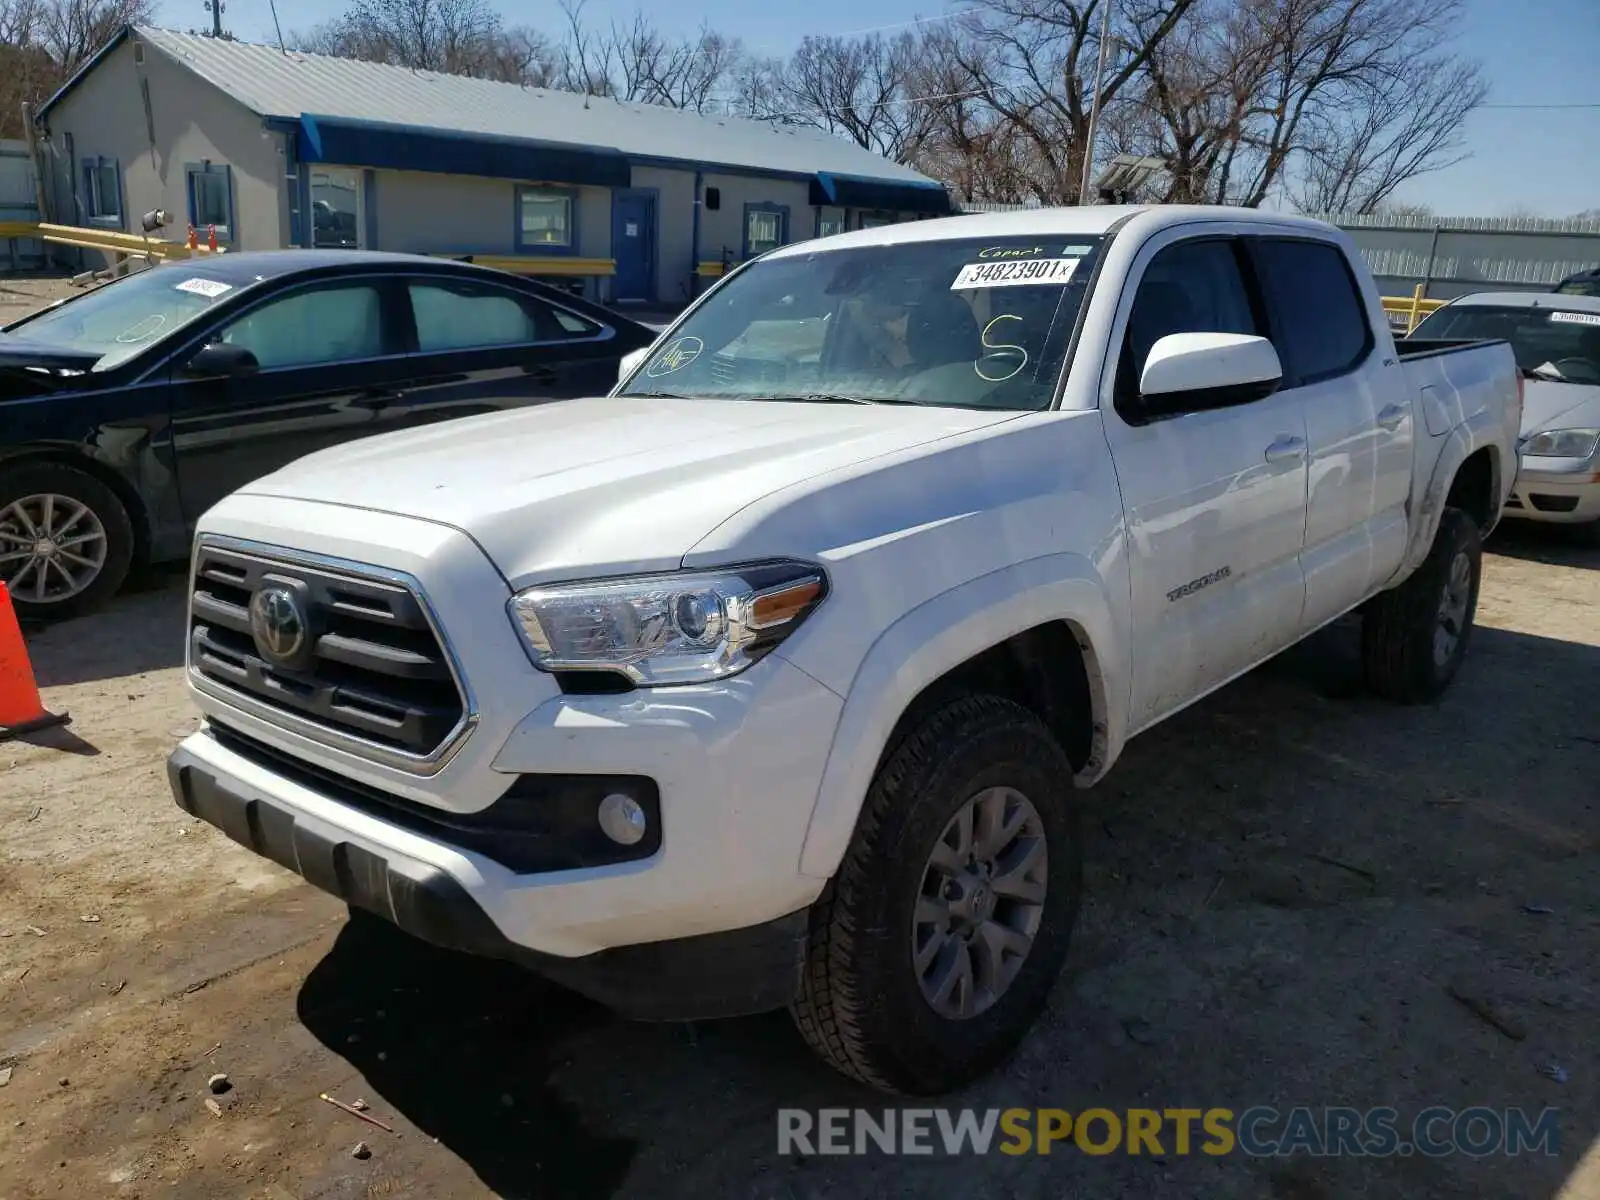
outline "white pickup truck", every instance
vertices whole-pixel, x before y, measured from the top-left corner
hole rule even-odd
[[[784,247],[734,271],[629,364],[612,394],[382,436],[315,454],[239,490],[203,517],[193,556],[187,676],[206,722],[169,759],[178,804],[321,888],[430,942],[521,962],[639,1019],[692,1019],[789,1006],[807,1040],[836,1068],[887,1091],[939,1094],[987,1072],[1025,1036],[1063,964],[1079,901],[1081,856],[1074,791],[1103,777],[1131,738],[1343,614],[1359,608],[1370,686],[1402,703],[1434,699],[1457,672],[1472,628],[1484,535],[1497,523],[1515,472],[1521,384],[1510,348],[1496,341],[1397,348],[1361,258],[1337,229],[1306,220],[1232,209],[1088,207],[922,221]]]

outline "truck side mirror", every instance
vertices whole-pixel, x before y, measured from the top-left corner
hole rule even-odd
[[[619,364],[618,379],[619,384],[623,381],[644,361],[652,347],[648,346],[630,352],[622,357]]]
[[[1264,337],[1226,333],[1177,333],[1158,338],[1148,354],[1140,380],[1141,406],[1149,417],[1245,404],[1269,396],[1281,386],[1283,371],[1273,344]]]
[[[185,367],[184,373],[193,378],[204,378],[243,377],[257,373],[260,369],[259,362],[253,352],[244,347],[222,342],[207,344],[191,358]]]

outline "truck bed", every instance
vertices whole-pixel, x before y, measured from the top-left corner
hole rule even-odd
[[[1509,344],[1500,339],[1421,339],[1402,337],[1395,340],[1396,349],[1401,360],[1407,360],[1499,344]]]

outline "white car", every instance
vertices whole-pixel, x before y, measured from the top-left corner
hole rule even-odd
[[[1026,1035],[1063,964],[1079,903],[1081,848],[1074,791],[1103,777],[1131,738],[1350,610],[1362,608],[1366,669],[1375,691],[1411,703],[1437,697],[1463,662],[1477,600],[1481,537],[1496,524],[1514,472],[1519,378],[1505,344],[1398,349],[1353,243],[1329,225],[1250,210],[1087,207],[906,223],[785,247],[731,273],[629,365],[613,394],[380,437],[315,454],[224,499],[201,520],[194,556],[187,676],[206,722],[169,759],[178,804],[319,886],[434,943],[522,962],[637,1018],[690,1019],[790,1006],[809,1042],[840,1071],[889,1091],[938,1094],[987,1072]]]
[[[1591,542],[1600,546],[1600,296],[1543,293],[1487,292],[1464,296],[1435,311],[1413,331],[1411,341],[1495,338],[1509,341],[1525,378],[1520,469],[1505,511],[1508,517],[1571,525]]]

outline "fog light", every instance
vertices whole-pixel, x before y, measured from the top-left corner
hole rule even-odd
[[[598,822],[603,832],[613,841],[622,845],[634,845],[644,837],[647,829],[647,818],[643,809],[632,797],[619,793],[612,793],[604,797],[598,807]]]

